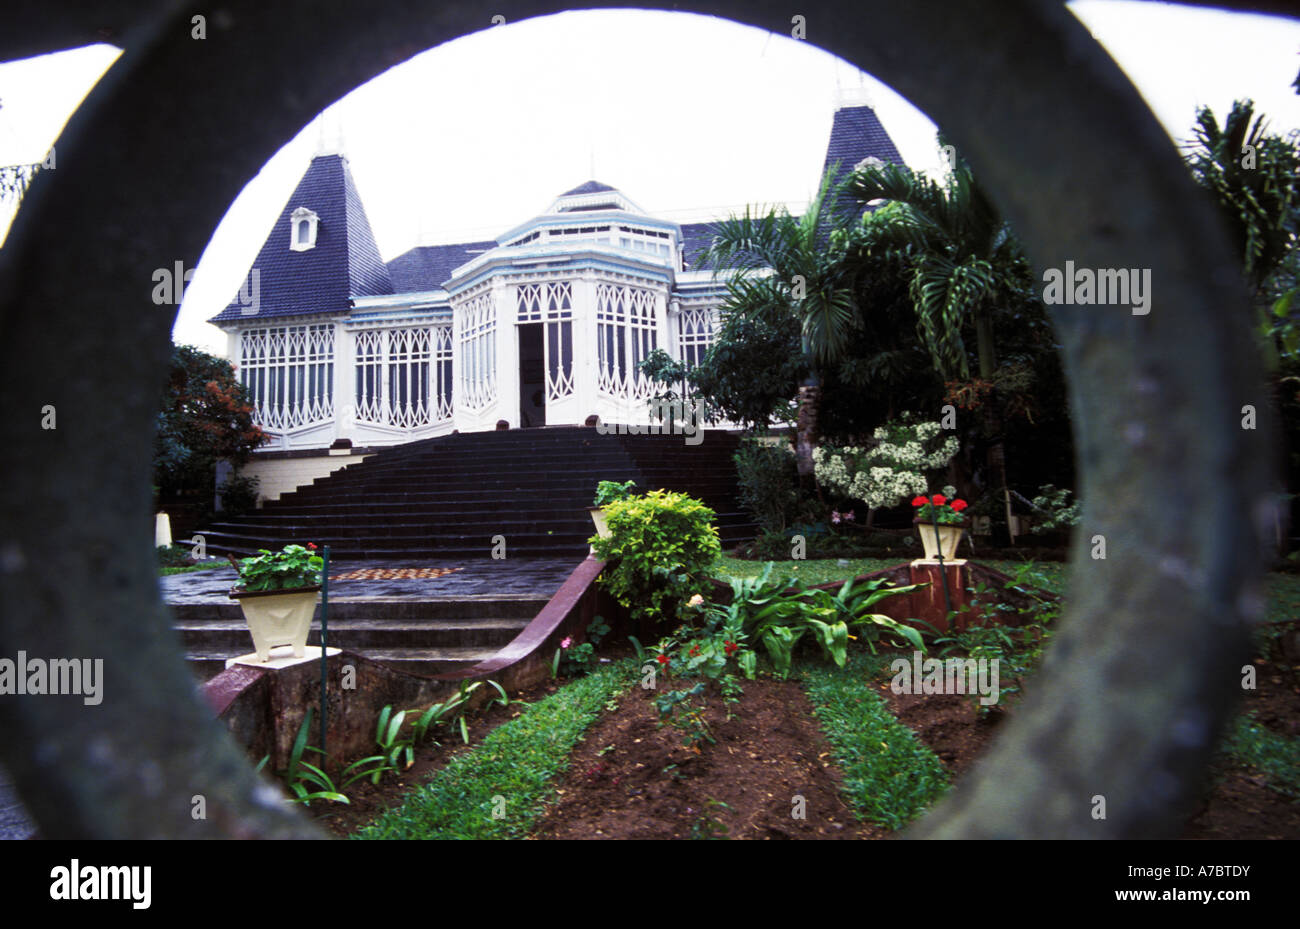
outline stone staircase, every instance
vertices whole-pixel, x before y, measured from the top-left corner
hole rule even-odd
[[[752,538],[755,528],[738,503],[733,456],[739,437],[720,431],[706,432],[699,445],[686,445],[681,435],[599,435],[594,428],[562,426],[451,435],[395,446],[264,505],[252,515],[216,522],[201,531],[210,553],[244,556],[263,548],[277,550],[290,542],[328,544],[338,560],[474,559],[491,557],[495,537],[504,536],[507,557],[584,557],[594,530],[587,510],[599,480],[636,481],[639,490],[664,489],[684,492],[703,500],[718,513],[717,523],[724,546]]]

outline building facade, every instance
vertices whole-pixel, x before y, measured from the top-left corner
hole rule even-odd
[[[606,423],[647,423],[654,385],[637,367],[657,347],[688,364],[698,363],[715,337],[729,270],[702,267],[698,258],[711,239],[711,223],[680,224],[649,215],[621,191],[592,180],[559,195],[545,211],[491,240],[415,248],[384,263],[343,154],[316,156],[282,211],[236,299],[211,321],[228,335],[228,356],[253,398],[256,422],[272,437],[264,452],[391,445],[452,432],[583,423],[594,415]],[[824,167],[854,165],[869,159],[902,163],[897,151],[870,106],[852,106],[836,111]]]

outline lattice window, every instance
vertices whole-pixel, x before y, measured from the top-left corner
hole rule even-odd
[[[458,316],[460,320],[459,338],[461,353],[460,396],[466,408],[475,410],[483,408],[496,399],[496,315],[492,292],[486,292],[464,303]]]
[[[435,339],[434,374],[435,381],[434,388],[436,401],[435,416],[438,421],[451,421],[453,414],[453,368],[452,329],[450,324],[434,328]]]
[[[649,397],[654,391],[654,382],[641,371],[639,366],[657,346],[657,332],[655,316],[655,295],[651,290],[629,289],[631,297],[629,302],[628,335],[630,346],[629,389],[630,396],[640,399]]]
[[[642,398],[652,395],[655,384],[636,367],[657,347],[657,332],[655,314],[656,296],[652,290],[602,283],[598,283],[597,293],[598,388],[609,395]]]
[[[333,417],[334,325],[320,324],[248,330],[241,332],[239,378],[250,392],[256,424],[268,430],[279,432],[327,421]]]
[[[598,390],[608,394],[621,395],[626,391],[627,375],[626,332],[627,328],[627,288],[605,283],[597,283]]]
[[[538,322],[551,319],[572,318],[572,283],[568,281],[520,284],[517,291],[518,322]]]
[[[572,322],[568,320],[547,322],[545,348],[547,377],[547,400],[552,401],[571,395],[574,389],[573,372],[573,347]]]
[[[446,421],[451,418],[451,332],[449,326],[366,330],[358,332],[356,346],[356,386],[355,403],[358,421],[409,429]]]
[[[383,398],[385,361],[384,357],[385,341],[383,330],[364,330],[357,333],[355,356],[355,402],[356,418],[358,422],[386,424],[386,405]]]
[[[689,368],[697,367],[703,360],[713,342],[716,330],[714,312],[711,308],[697,307],[684,309],[678,315],[677,335],[681,361]]]
[[[517,291],[518,318],[520,323],[546,322],[544,346],[546,375],[546,399],[552,401],[571,395],[573,391],[572,283],[567,281],[520,284]]]

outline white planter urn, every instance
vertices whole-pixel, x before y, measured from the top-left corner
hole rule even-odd
[[[924,546],[924,561],[937,561],[941,551],[944,562],[957,559],[957,549],[966,528],[965,524],[934,524],[916,521],[914,527]]]
[[[603,507],[587,507],[596,529],[598,535],[602,538],[609,538],[611,534],[606,521]]]
[[[294,658],[305,657],[305,648],[321,587],[316,586],[252,592],[232,590],[229,596],[239,602],[253,639],[256,658],[261,664],[269,661],[271,648],[284,645],[291,646]]]

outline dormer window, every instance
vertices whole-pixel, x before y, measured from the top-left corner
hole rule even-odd
[[[318,215],[305,207],[298,207],[291,215],[291,239],[290,246],[293,251],[304,251],[315,247],[317,230],[319,219]]]

